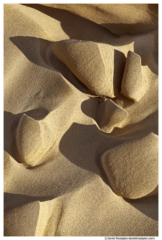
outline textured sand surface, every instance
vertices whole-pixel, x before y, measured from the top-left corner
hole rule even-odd
[[[157,4],[23,4],[4,4],[4,236],[158,236],[158,8]]]
[[[116,60],[115,57],[116,51],[110,46],[107,44],[103,44],[91,42],[90,41],[86,42],[73,40],[65,40],[67,41],[62,41],[54,43],[52,49],[54,53],[58,58],[61,61],[71,70],[74,75],[94,93],[99,96],[103,96],[107,97],[114,98],[120,90],[121,84],[121,78],[125,64],[125,58],[124,53],[118,52],[118,57]],[[114,76],[114,71],[118,72],[116,79]]]
[[[145,196],[153,191],[157,188],[158,184],[158,135],[151,133],[143,138],[125,143],[105,152],[102,158],[102,163],[105,171],[115,192],[120,196],[127,198],[134,199],[139,198]]]
[[[126,63],[122,81],[121,88],[121,94],[122,94],[135,102],[138,102],[144,95],[146,91],[147,87],[147,82],[143,76],[142,77],[141,60],[140,56],[133,52],[130,52],[129,50],[127,57],[127,61]]]

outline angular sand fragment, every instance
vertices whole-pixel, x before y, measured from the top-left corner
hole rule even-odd
[[[110,45],[106,44],[97,43],[88,41],[68,40],[62,40],[64,41],[54,42],[52,47],[53,52],[58,58],[61,61],[65,64],[74,75],[94,93],[100,96],[104,96],[114,98],[116,94],[120,92],[122,76],[124,71],[125,59],[124,54],[118,51],[113,49]]]
[[[100,104],[97,115],[97,120],[98,124],[102,131],[106,132],[107,133],[111,133],[115,126],[116,128],[128,115],[127,111],[126,111],[110,99],[106,99],[105,101]]]
[[[120,196],[131,199],[135,199],[143,197],[150,193],[157,187],[158,183],[158,135],[154,134],[155,133],[151,133],[146,136],[140,139],[135,140],[127,142],[112,149],[105,152],[102,157],[102,164],[105,171],[115,193]]]
[[[39,164],[42,157],[51,147],[53,144],[55,140],[55,135],[51,134],[50,130],[43,122],[39,121],[36,120],[30,117],[25,114],[23,114],[19,122],[16,133],[16,140],[19,157],[21,162],[27,164],[25,165],[34,166]]]
[[[124,73],[122,81],[121,90],[121,94],[125,96],[135,102],[138,102],[144,95],[146,91],[146,82],[144,76],[142,76],[141,61],[141,57],[137,54],[133,52],[129,51],[127,57]]]

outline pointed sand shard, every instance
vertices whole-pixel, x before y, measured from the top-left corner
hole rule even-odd
[[[30,117],[25,114],[23,114],[19,122],[16,133],[16,140],[18,152],[19,157],[21,162],[27,165],[31,166],[35,166],[39,164],[43,155],[49,150],[54,143],[55,141],[55,137],[51,132],[47,125],[43,122],[42,121],[38,121]]]
[[[100,104],[97,115],[97,120],[98,124],[102,131],[106,132],[107,133],[111,133],[114,128],[115,127],[120,126],[124,119],[126,119],[128,115],[127,111],[126,111],[110,99],[106,99],[105,101]]]
[[[146,81],[144,77],[143,75],[142,77],[141,58],[138,54],[137,54],[133,52],[129,51],[127,57],[124,73],[121,86],[121,94],[133,101],[136,102],[140,101],[140,100],[144,95],[146,91]]]
[[[58,58],[61,61],[66,65],[73,74],[95,94],[100,96],[104,96],[108,97],[113,98],[120,92],[122,76],[124,69],[125,62],[125,58],[124,54],[118,51],[113,49],[113,47],[107,44],[104,44],[87,41],[69,40],[62,40],[64,41],[54,42],[52,47],[53,52]]]
[[[149,194],[155,190],[158,184],[158,135],[154,134],[155,133],[151,133],[146,136],[140,139],[127,142],[114,148],[107,151],[103,154],[101,159],[103,167],[106,173],[112,187],[115,193],[120,196],[131,199],[135,199],[143,197]]]

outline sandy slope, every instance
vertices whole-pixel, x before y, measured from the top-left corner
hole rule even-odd
[[[73,5],[65,4],[35,5],[4,4],[4,192],[4,236],[158,236],[158,230],[158,26],[157,5],[151,4],[125,4],[120,5],[112,4]]]

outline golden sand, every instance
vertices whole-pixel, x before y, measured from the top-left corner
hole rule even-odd
[[[4,4],[4,193],[4,236],[158,236],[158,231],[158,4],[25,4]]]

